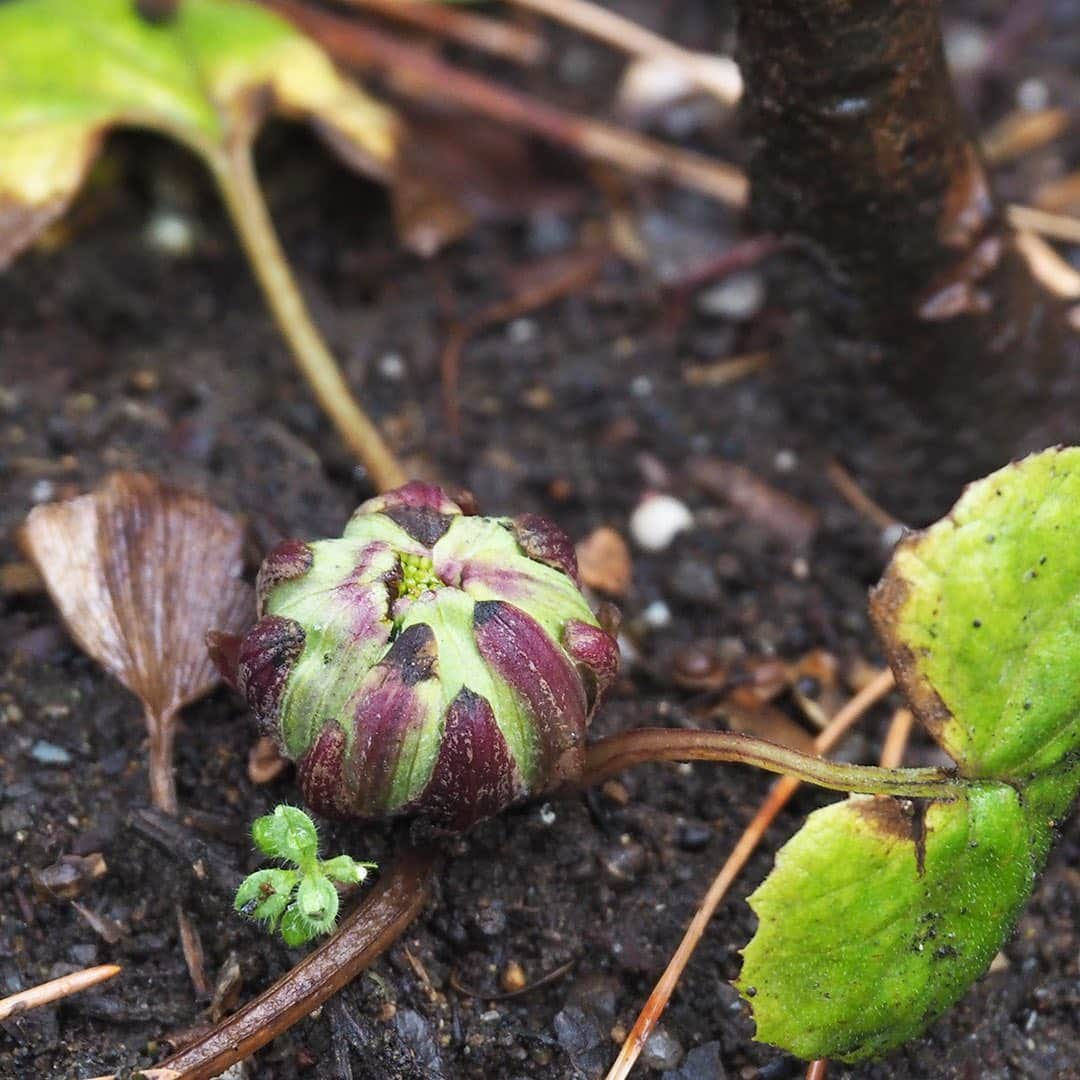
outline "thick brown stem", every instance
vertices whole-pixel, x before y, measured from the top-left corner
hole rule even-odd
[[[408,849],[384,873],[377,886],[342,923],[332,936],[278,981],[236,1013],[223,1020],[194,1043],[162,1063],[162,1067],[174,1070],[184,1080],[208,1080],[250,1055],[323,1004],[390,947],[418,915],[427,899],[438,859],[435,848]]]
[[[146,720],[149,737],[149,779],[152,804],[165,813],[174,816],[178,813],[178,800],[176,791],[173,758],[175,735],[175,714],[168,714],[157,718],[147,713]]]
[[[751,141],[751,212],[759,228],[808,238],[832,271],[810,288],[830,297],[829,310],[841,313],[844,333],[872,348],[886,373],[942,431],[941,417],[927,403],[957,402],[977,413],[986,402],[1005,397],[1012,425],[987,433],[997,455],[1011,450],[1029,416],[1017,417],[1018,390],[1038,409],[1038,392],[1064,365],[1064,340],[1056,304],[1035,282],[1015,247],[1013,232],[995,199],[974,142],[967,136],[946,67],[936,0],[740,0],[739,56],[746,86],[744,115]]]

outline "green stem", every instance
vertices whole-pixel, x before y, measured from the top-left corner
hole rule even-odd
[[[211,154],[210,164],[244,248],[277,323],[318,402],[334,424],[339,433],[366,468],[380,492],[402,485],[408,477],[374,424],[354,398],[334,358],[310,316],[271,221],[254,171],[250,145],[242,139],[230,150]]]
[[[652,728],[645,728],[619,733],[596,741],[587,748],[585,771],[579,786],[590,786],[632,766],[649,762],[703,760],[741,763],[789,776],[824,788],[855,793],[916,797],[949,798],[962,792],[966,784],[948,770],[937,768],[894,769],[837,763],[740,733]]]

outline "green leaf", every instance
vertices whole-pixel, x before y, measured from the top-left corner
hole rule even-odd
[[[872,596],[872,615],[900,683],[918,715],[957,764],[962,775],[1020,780],[1048,769],[1080,744],[1080,544],[1080,447],[1048,451],[1009,466],[970,486],[948,517],[927,530],[902,540],[883,580]]]
[[[321,872],[333,881],[340,882],[344,884],[360,884],[366,880],[371,870],[376,868],[377,864],[372,862],[359,862],[344,854],[319,863]]]
[[[299,879],[297,871],[279,869],[264,869],[249,875],[238,889],[233,905],[237,911],[268,922],[272,930],[290,902]]]
[[[807,1058],[830,1057],[849,1062],[880,1055],[915,1035],[963,994],[1005,942],[1046,858],[1055,828],[1080,789],[1080,602],[1080,448],[1033,455],[970,486],[947,519],[902,541],[872,601],[872,614],[892,666],[919,717],[956,762],[958,775],[972,779],[966,797],[920,804],[857,797],[815,813],[779,853],[772,874],[750,899],[761,925],[748,947],[738,986],[752,1005],[759,1038]]]
[[[139,16],[134,0],[13,0],[0,4],[0,250],[0,267],[23,248],[67,205],[81,185],[107,127],[123,125],[154,129],[186,144],[206,159],[220,179],[229,175],[232,151],[247,147],[269,107],[285,115],[311,119],[345,157],[384,177],[392,171],[398,136],[395,117],[338,74],[323,52],[278,17],[245,0],[184,0],[173,18],[154,25]]]
[[[332,882],[322,874],[312,874],[303,878],[297,891],[296,906],[306,919],[321,932],[328,930],[335,924],[339,907],[339,899],[337,891]]]
[[[252,836],[258,848],[266,855],[287,860],[302,868],[311,865],[318,855],[318,838],[316,828],[311,818],[299,808],[286,805],[278,805],[272,814],[257,818],[252,827]]]
[[[295,947],[305,944],[323,931],[306,918],[298,906],[293,905],[285,913],[281,921],[280,932],[283,939],[288,946]]]
[[[921,821],[916,810],[892,798],[856,796],[813,813],[799,833],[778,852],[774,871],[749,900],[760,921],[757,933],[746,949],[738,987],[752,1004],[758,1039],[778,1045],[805,1059],[827,1057],[849,1062],[879,1055],[916,1035],[962,995],[996,955],[1033,886],[1038,856],[1028,850],[1027,820],[1015,790],[1002,784],[974,790],[967,799],[929,804]]]

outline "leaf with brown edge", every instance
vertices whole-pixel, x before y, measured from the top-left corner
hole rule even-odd
[[[38,567],[53,600],[77,644],[143,702],[150,741],[150,776],[153,802],[161,809],[175,814],[177,803],[172,767],[172,746],[176,716],[182,707],[206,694],[220,679],[203,641],[209,628],[239,633],[254,619],[253,590],[241,579],[243,532],[242,522],[199,495],[170,487],[143,473],[114,473],[98,491],[63,502],[39,506],[31,512],[20,536],[28,554]]]

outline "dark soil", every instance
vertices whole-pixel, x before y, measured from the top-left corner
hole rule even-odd
[[[607,212],[598,195],[530,225],[487,225],[428,263],[400,251],[383,194],[339,169],[303,134],[274,132],[260,161],[276,216],[314,309],[363,400],[413,466],[472,487],[487,511],[545,511],[578,539],[605,522],[622,531],[642,491],[667,486],[696,512],[696,526],[658,556],[635,552],[633,587],[621,605],[637,656],[595,726],[601,733],[646,723],[695,723],[696,696],[675,687],[671,662],[681,646],[706,640],[727,651],[794,659],[822,647],[848,666],[880,660],[866,617],[866,594],[888,557],[878,528],[847,506],[825,477],[823,447],[800,423],[777,372],[714,389],[687,385],[682,368],[775,345],[800,316],[790,297],[775,294],[748,323],[674,309],[648,270],[611,261],[593,288],[477,338],[465,353],[463,453],[455,450],[442,421],[437,364],[450,322],[508,294],[514,272],[540,256],[573,249]],[[2,563],[19,559],[12,534],[32,505],[87,490],[114,468],[139,468],[201,490],[250,521],[253,559],[281,536],[335,536],[353,506],[371,493],[296,375],[207,184],[185,156],[148,137],[114,139],[105,175],[80,200],[53,252],[28,255],[0,281]],[[246,764],[253,733],[240,703],[224,689],[186,712],[176,752],[182,819],[169,833],[147,815],[146,742],[136,702],[72,645],[43,594],[0,596],[0,871],[0,996],[89,964],[117,961],[125,970],[114,982],[2,1025],[0,1077],[85,1077],[155,1060],[207,1019],[208,1000],[193,991],[177,935],[178,905],[201,934],[210,981],[235,960],[245,1000],[287,969],[296,955],[231,913],[234,877],[256,866],[246,831],[253,818],[296,793],[288,774],[266,787],[250,783]],[[769,778],[743,769],[699,765],[642,768],[602,794],[516,809],[457,842],[431,905],[402,941],[336,1001],[258,1054],[246,1075],[262,1078],[327,1077],[567,1078],[599,1075],[650,990],[707,886],[767,789]],[[873,1078],[1079,1077],[1080,843],[1072,820],[996,968],[926,1035],[882,1063],[829,1074]],[[801,1064],[752,1040],[753,1026],[730,983],[754,924],[744,897],[768,872],[776,848],[827,795],[804,791],[781,818],[717,916],[664,1018],[672,1066],[698,1047],[671,1079],[801,1076]],[[795,552],[772,527],[750,523],[690,482],[684,466],[692,454],[733,460],[820,510],[823,522],[811,549]],[[630,208],[685,266],[737,239],[738,223],[724,210],[681,192],[641,191]],[[1063,105],[1080,50],[1049,3],[1044,27],[983,87],[977,103],[985,120],[1003,114],[1022,79],[1038,73]],[[886,506],[921,507],[926,520],[945,496],[929,472],[872,444],[848,447]],[[108,871],[73,904],[37,892],[31,875],[66,854],[102,852]],[[162,205],[178,205],[198,227],[194,254],[172,259],[146,241],[144,225]],[[590,74],[583,85],[547,88],[571,104],[601,101],[614,68],[602,51],[559,34]],[[390,829],[326,829],[326,849],[388,861]],[[707,3],[668,4],[668,31],[703,46]],[[872,761],[891,712],[887,703],[868,716],[848,753]],[[531,982],[565,966],[563,976],[519,997],[500,998],[500,974],[515,961]],[[1031,189],[1059,144],[1004,174],[1010,197]],[[985,3],[971,25],[999,27],[1009,5]],[[736,157],[735,131],[724,128],[705,145]],[[662,600],[672,621],[650,630],[641,614]],[[912,762],[933,752],[916,741]]]

